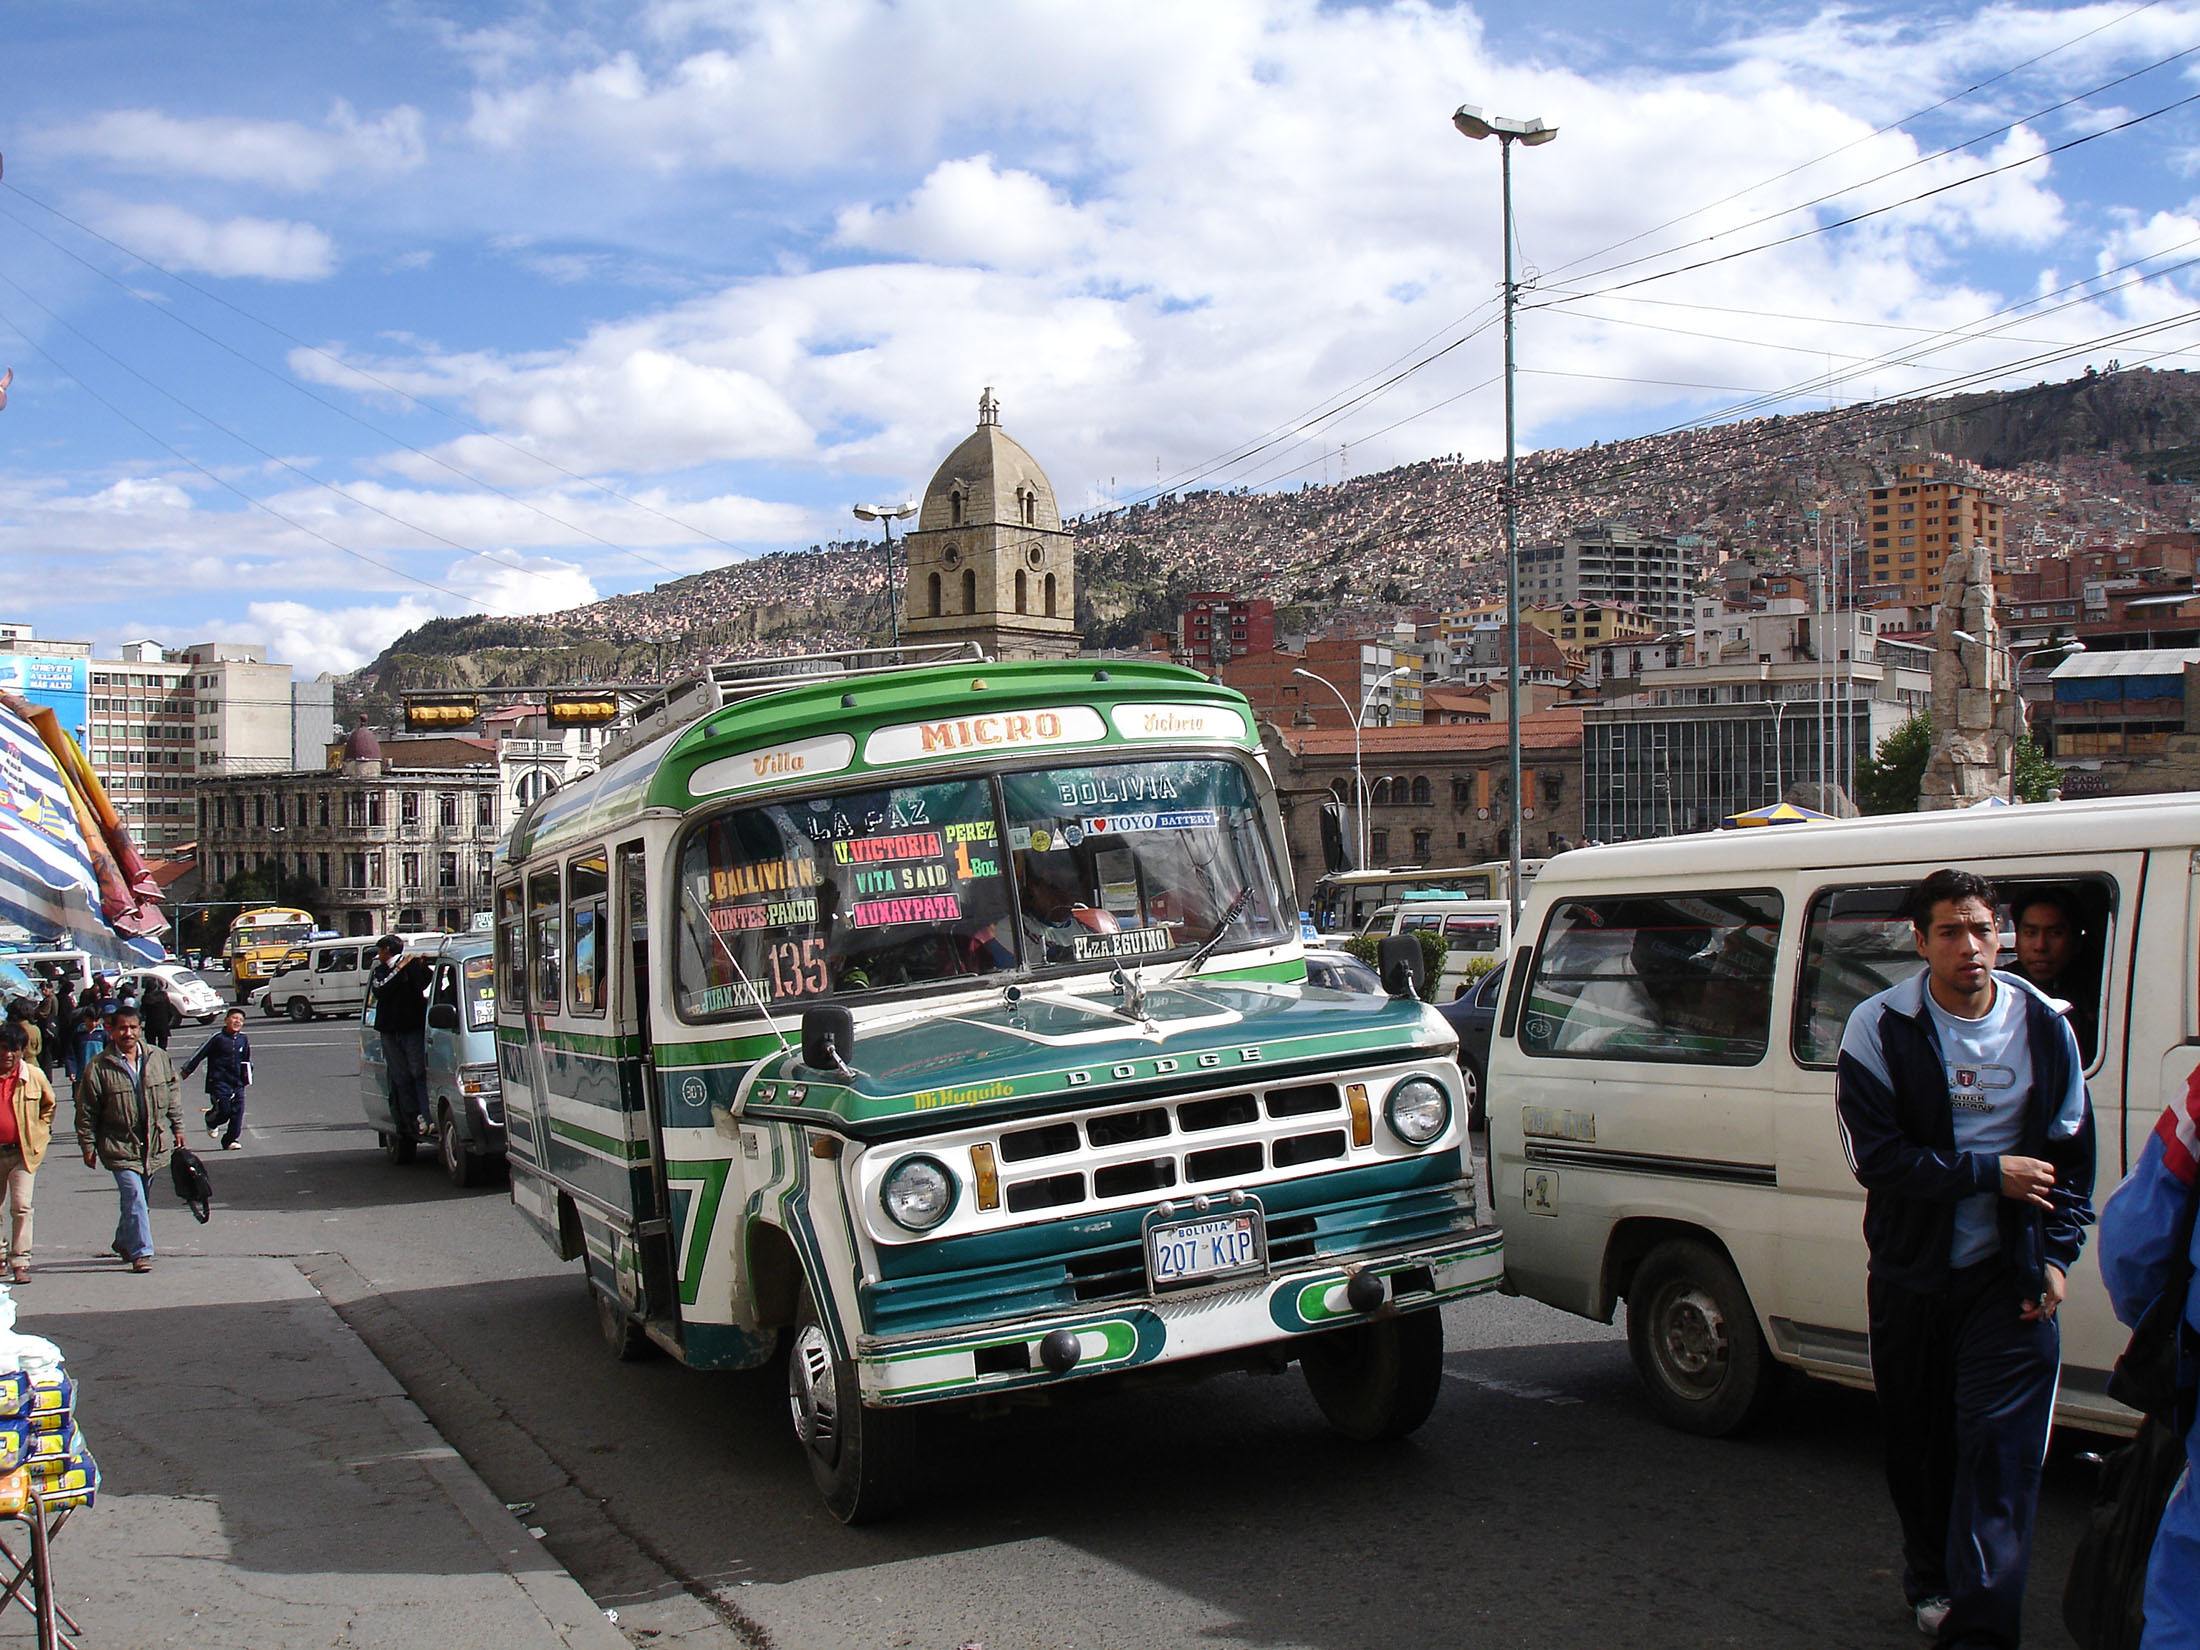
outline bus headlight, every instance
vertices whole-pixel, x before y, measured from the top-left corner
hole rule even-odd
[[[881,1183],[881,1201],[886,1213],[897,1225],[914,1232],[926,1231],[940,1224],[954,1208],[958,1188],[950,1171],[934,1157],[918,1155],[901,1159],[887,1173]]]
[[[1443,1134],[1451,1118],[1451,1102],[1444,1088],[1434,1080],[1423,1077],[1410,1077],[1398,1083],[1391,1089],[1385,1105],[1385,1120],[1391,1131],[1405,1144],[1418,1148],[1429,1144]]]

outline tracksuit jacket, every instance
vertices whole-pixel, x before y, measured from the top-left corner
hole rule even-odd
[[[2118,1320],[2134,1326],[2165,1288],[2178,1241],[2188,1242],[2195,1262],[2200,1262],[2200,1232],[2186,1233],[2186,1207],[2200,1164],[2200,1069],[2196,1069],[2184,1097],[2164,1110],[2130,1174],[2109,1197],[2102,1212],[2099,1257],[2102,1277]],[[2162,1517],[2153,1551],[2146,1596],[2144,1650],[2200,1650],[2200,1425],[2186,1431],[2187,1469]],[[2187,1332],[2180,1369],[2188,1393],[2200,1376],[2200,1287],[2189,1289],[2183,1310]]]
[[[2022,1137],[2014,1154],[2043,1159],[2056,1168],[2050,1211],[2000,1196],[1999,1155],[1957,1151],[1946,1070],[1925,996],[1927,973],[1921,972],[1881,995],[1877,1018],[1845,1038],[1839,1058],[1838,1121],[1851,1172],[1867,1190],[1864,1228],[1873,1278],[1922,1294],[1946,1285],[1957,1204],[1974,1193],[1995,1193],[2003,1255],[2035,1296],[2045,1288],[2044,1267],[2051,1262],[2068,1275],[2082,1249],[2086,1228],[2093,1220],[2094,1133],[2090,1107],[2082,1107],[2074,1134],[2056,1120],[2073,1085],[2081,1082],[2074,1034],[2052,1000],[2013,973],[1995,972],[1999,986],[2022,994],[2033,1077]]]

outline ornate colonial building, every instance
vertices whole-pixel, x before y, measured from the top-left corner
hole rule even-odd
[[[916,529],[906,538],[907,574],[902,632],[916,643],[975,641],[994,659],[1074,657],[1081,645],[1074,618],[1075,574],[1072,535],[1063,529],[1053,487],[1034,458],[1000,427],[998,403],[989,387],[981,397],[978,427],[942,463],[925,492]]]

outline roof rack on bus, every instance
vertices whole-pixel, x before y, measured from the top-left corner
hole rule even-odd
[[[629,751],[737,701],[822,678],[870,676],[925,666],[990,663],[977,642],[963,642],[835,650],[804,654],[721,661],[638,702],[629,721],[615,730],[607,740],[600,760],[607,764]]]

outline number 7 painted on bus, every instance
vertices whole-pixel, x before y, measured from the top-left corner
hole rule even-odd
[[[542,798],[514,827],[497,884],[498,1032],[514,1202],[566,1259],[583,1262],[605,1336],[624,1355],[655,1345],[699,1368],[756,1369],[783,1355],[793,1430],[829,1506],[850,1522],[881,1516],[911,1490],[911,1433],[934,1403],[1044,1394],[1067,1383],[1299,1364],[1331,1423],[1357,1438],[1397,1437],[1426,1419],[1441,1383],[1440,1303],[1496,1286],[1501,1240],[1476,1203],[1452,1033],[1416,998],[1316,990],[1307,983],[1275,798],[1247,703],[1191,670],[1129,661],[996,663],[941,648],[723,666],[643,707],[598,774]]]

